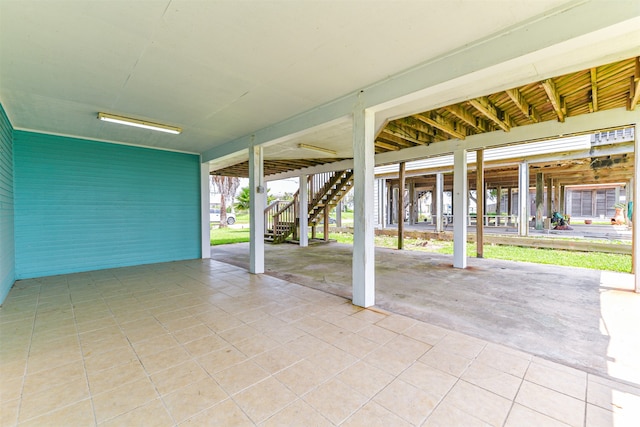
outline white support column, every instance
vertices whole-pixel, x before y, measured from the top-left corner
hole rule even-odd
[[[632,181],[632,199],[633,203],[632,208],[632,271],[634,274],[635,292],[640,294],[640,273],[639,269],[640,245],[640,236],[638,236],[638,207],[636,202],[640,196],[640,168],[636,160],[634,163],[634,175]],[[640,151],[640,123],[636,122],[634,132],[634,147],[635,159],[638,159]]]
[[[299,227],[300,231],[299,242],[299,247],[307,247],[308,245],[308,175],[300,175],[299,180]]]
[[[467,206],[468,200],[467,159],[467,151],[464,149],[459,149],[454,152],[454,184],[453,199],[454,233],[454,256],[453,264],[454,268],[466,268],[467,264],[467,251],[466,247],[467,239]]]
[[[373,210],[374,206],[374,142],[374,134],[375,117],[374,113],[357,106],[353,114],[353,141],[354,163],[354,233],[352,274],[353,304],[364,307],[375,305],[375,264]]]
[[[518,219],[519,223],[518,232],[519,236],[527,236],[529,228],[529,207],[528,203],[529,189],[529,170],[528,163],[524,162],[519,165],[518,197]]]
[[[210,226],[210,217],[209,213],[210,209],[210,184],[209,163],[201,163],[201,208],[201,258],[206,259],[211,258],[211,245],[210,241],[211,237]]]
[[[264,273],[264,234],[265,230],[264,217],[264,210],[266,207],[266,186],[264,181],[263,162],[263,147],[249,147],[249,177],[250,199],[250,259],[249,272],[253,274],[259,274]]]
[[[436,210],[435,214],[436,220],[436,232],[443,232],[443,204],[444,188],[443,173],[436,173],[436,182],[434,198],[435,202]]]

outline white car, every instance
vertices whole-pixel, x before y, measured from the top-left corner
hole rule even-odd
[[[210,209],[210,222],[220,222],[220,209]],[[234,213],[226,213],[227,217],[226,222],[228,225],[232,225],[236,222],[236,218]]]

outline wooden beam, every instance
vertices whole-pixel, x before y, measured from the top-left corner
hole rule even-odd
[[[541,83],[554,110],[558,118],[559,122],[565,122],[565,112],[562,110],[566,109],[564,102],[564,98],[560,96],[552,79],[547,79]]]
[[[627,106],[627,110],[632,112],[635,108],[640,98],[640,57],[636,57],[635,60],[634,74],[635,75],[631,76],[629,98]]]
[[[456,124],[454,121],[450,121],[441,116],[435,112],[431,112],[431,118],[423,114],[420,114],[413,116],[420,121],[436,128],[453,137],[461,140],[465,139],[466,135],[455,128]]]
[[[383,133],[397,137],[413,143],[419,145],[429,145],[432,141],[424,141],[413,137],[410,132],[405,131],[390,123],[382,132]]]
[[[412,136],[407,133],[403,132],[399,132],[399,131],[388,126],[382,131],[382,133],[396,137],[413,143],[412,145],[429,145],[429,143],[412,137]],[[382,137],[382,135],[379,136]]]
[[[506,112],[502,112],[495,107],[490,101],[487,97],[482,97],[474,99],[468,101],[470,105],[471,105],[506,132],[509,132],[511,128],[510,121]]]
[[[401,137],[396,136],[389,132],[385,129],[377,139],[383,141],[390,143],[395,144],[401,147],[401,148],[405,147],[412,147],[416,145]]]
[[[590,68],[591,90],[591,100],[589,104],[590,108],[590,112],[597,112],[599,108],[598,101],[598,97],[597,74],[597,68]]]
[[[446,107],[445,109],[450,113],[462,121],[471,128],[478,133],[481,133],[489,131],[485,123],[481,120],[474,116],[458,104]]]
[[[380,147],[385,149],[395,151],[400,150],[400,148],[399,146],[390,144],[385,142],[378,139],[376,139],[374,143],[376,147]]]
[[[509,96],[509,97],[525,116],[535,123],[537,123],[541,121],[540,117],[535,108],[526,101],[518,89],[511,89],[504,92]]]
[[[433,129],[418,120],[414,116],[410,116],[405,118],[393,121],[396,125],[407,131],[412,130],[410,131],[419,132],[430,137],[430,141],[433,142]]]

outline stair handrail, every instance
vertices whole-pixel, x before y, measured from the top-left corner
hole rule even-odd
[[[348,185],[346,184],[350,182],[353,175],[353,170],[348,170],[322,174],[328,178],[322,187],[321,190],[314,194],[313,201],[310,202],[308,211],[309,213],[308,221],[310,224],[314,222],[327,207],[330,201],[336,204],[341,200],[342,200],[348,191],[341,192],[338,197],[335,197],[335,193],[329,194],[335,185],[342,180],[345,181],[339,185],[342,187],[346,185],[348,188],[352,187],[352,183]],[[314,207],[318,206],[318,204],[327,194],[330,198],[320,207],[314,211]]]

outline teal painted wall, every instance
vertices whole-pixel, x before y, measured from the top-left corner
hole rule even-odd
[[[201,254],[200,237],[200,167],[199,156],[20,131],[14,131],[14,172],[16,275],[18,279],[159,262],[199,258]]]
[[[15,255],[14,232],[14,178],[13,155],[13,128],[9,121],[1,104],[0,105],[0,304],[2,304],[15,281]]]

